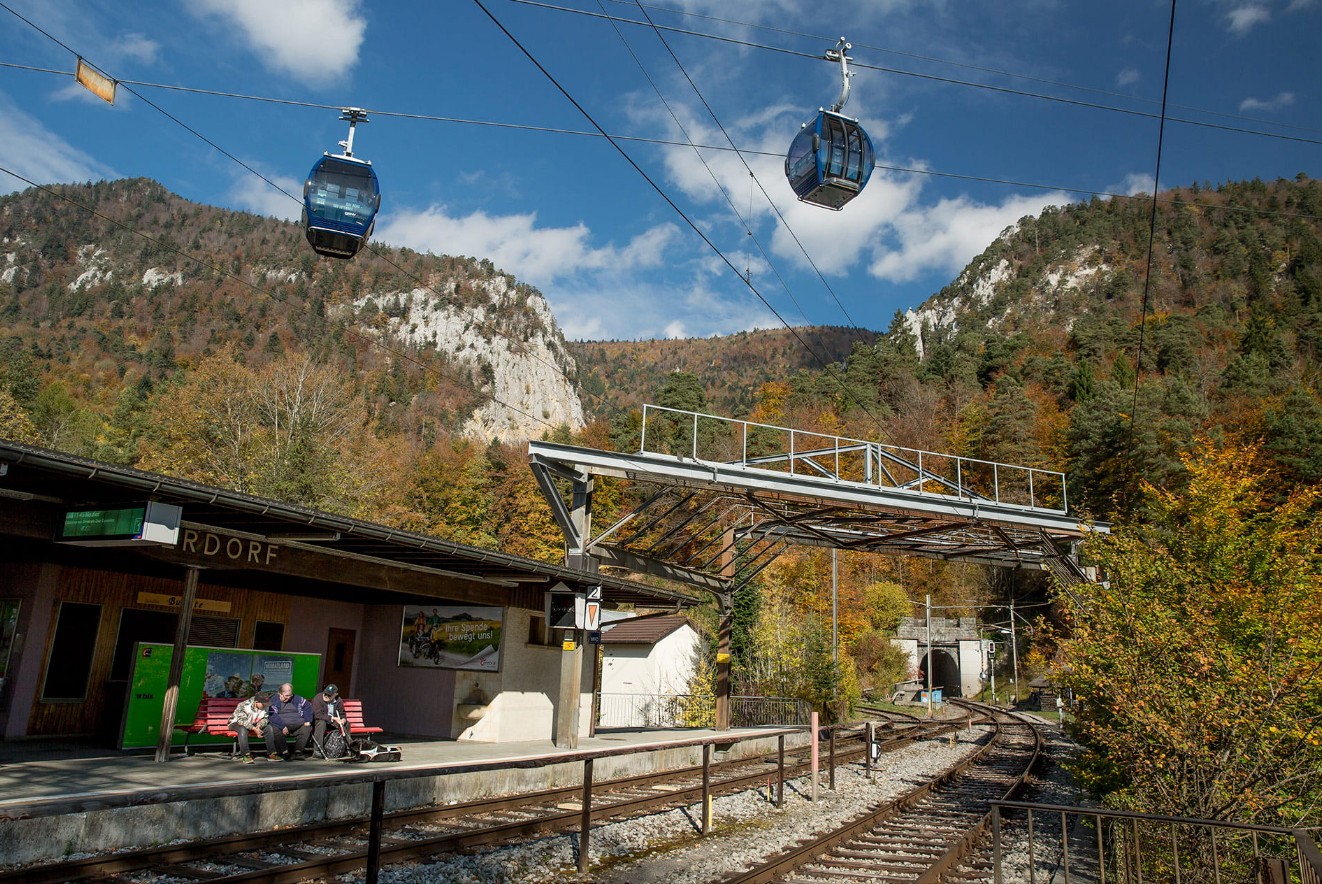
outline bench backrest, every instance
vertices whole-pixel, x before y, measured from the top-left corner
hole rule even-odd
[[[207,697],[200,700],[192,725],[188,726],[177,723],[176,727],[182,729],[186,727],[192,731],[197,732],[218,728],[225,728],[232,717],[237,705],[242,701],[236,698],[211,698]]]
[[[198,713],[198,720],[205,719],[207,723],[226,723],[231,719],[241,700],[237,698],[205,698],[199,706]]]
[[[362,700],[344,699],[343,703],[346,719],[351,733],[381,733],[383,728],[366,725],[363,715]]]

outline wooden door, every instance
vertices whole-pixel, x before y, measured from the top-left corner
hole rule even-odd
[[[328,640],[325,654],[323,658],[323,677],[320,687],[329,684],[335,684],[339,689],[341,696],[352,697],[351,681],[356,640],[356,630],[331,627],[328,632]]]

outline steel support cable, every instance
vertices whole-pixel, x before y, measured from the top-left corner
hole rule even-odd
[[[1143,290],[1141,304],[1139,335],[1137,343],[1133,403],[1130,416],[1127,448],[1131,453],[1134,449],[1134,441],[1142,367],[1146,320],[1150,296],[1158,210],[1158,205],[1155,198],[1159,185],[1164,136],[1166,99],[1168,95],[1175,20],[1176,0],[1170,0],[1170,15],[1162,97],[1162,111],[1157,140],[1153,186],[1154,198],[1150,209],[1149,246],[1147,251]]]
[[[962,86],[1068,105],[1150,119],[1157,119],[1163,115],[1154,112],[1137,110],[1007,87],[981,83],[890,67],[857,63],[854,68],[887,73],[950,85]],[[807,59],[819,60],[820,56],[816,54],[665,25],[654,26],[681,35],[699,37],[744,47],[764,50]],[[1322,144],[1322,140],[1269,132],[1190,119],[1165,116],[1169,121],[1211,129],[1312,144]],[[526,0],[512,0],[514,2],[592,17],[610,17],[587,11]],[[633,18],[614,17],[619,21],[645,27],[650,26]]]
[[[828,282],[818,266],[761,182],[737,148],[732,137],[721,122],[718,116],[692,78],[666,39],[663,33],[657,28],[639,1],[638,7],[653,28],[654,32],[703,105],[750,176],[751,180],[755,182],[782,225],[789,234],[804,256],[823,285],[845,317],[848,324],[857,331],[861,331],[833,289]],[[837,384],[848,399],[852,400],[861,410],[871,418],[880,431],[882,428],[882,423],[879,417],[873,413],[866,404],[854,397],[841,376],[837,367],[839,363],[832,363],[825,370]],[[776,269],[765,249],[758,238],[753,235],[751,227],[751,204],[748,231],[748,235],[752,237],[764,259],[772,269]],[[802,315],[803,311],[793,296],[780,273],[776,270],[776,277]],[[715,176],[698,150],[694,149],[705,167],[715,180]],[[724,188],[720,188],[722,193],[726,198],[737,217],[738,213]],[[751,281],[751,274],[746,277],[746,282]],[[669,111],[669,103],[665,104]],[[603,1],[598,0],[599,4]]]
[[[368,109],[372,115],[421,121],[468,125],[591,138],[611,138],[622,141],[661,146],[694,147],[704,150],[735,152],[745,156],[783,157],[782,152],[733,147],[716,144],[695,144],[668,139],[484,120],[415,113]],[[1140,195],[1058,184],[1051,184],[879,163],[874,163],[874,168],[891,172],[978,183],[1000,185],[1116,199],[1149,198],[1145,193]],[[132,80],[115,80],[125,85],[323,110],[342,110],[342,106],[245,94],[171,84]],[[1315,219],[1322,216],[1300,213],[1282,212],[1186,200],[1184,204],[1215,210],[1270,217]],[[73,78],[74,72],[0,61],[0,67],[50,74]],[[1174,200],[1160,199],[1163,204]]]
[[[596,120],[559,82],[505,26],[487,7],[482,0],[472,0],[496,26],[555,87],[606,139],[621,156],[672,209],[708,247],[772,313],[791,334],[805,351],[813,355],[820,365],[820,359],[807,344],[797,330],[786,322],[784,318],[749,280],[745,280],[731,261],[715,244],[696,222],[691,219],[653,178],[613,139],[609,136]]]
[[[118,228],[141,238],[163,249],[186,259],[204,268],[234,281],[258,294],[292,307],[298,306],[288,299],[272,291],[263,288],[224,268],[209,262],[169,243],[164,242],[98,211],[94,208],[60,192],[52,186],[38,183],[0,164],[0,172],[64,201]],[[381,350],[426,372],[430,372],[465,387],[471,383],[465,379],[448,374],[402,350],[390,347],[378,339],[356,332],[346,324],[340,326],[352,340]],[[493,396],[484,397],[553,431],[560,428]]]
[[[1150,104],[1159,104],[1159,100],[1105,89],[1043,78],[1017,72],[983,66],[858,42],[854,42],[855,48],[1005,77]],[[756,30],[762,30],[815,41],[830,43],[837,39],[838,35],[817,35],[771,26],[722,18],[681,9],[650,4],[639,4],[658,11]],[[1173,103],[1168,106],[1229,119],[1235,119],[1302,131],[1322,132],[1314,127],[1300,126],[1237,114],[1231,114],[1198,107]],[[527,5],[558,9],[550,4],[525,0],[511,0]],[[637,0],[609,0],[619,5],[634,6]],[[567,7],[564,11],[575,12],[580,11]]]
[[[739,212],[729,194],[688,134],[686,129],[652,78],[626,38],[612,22],[612,27],[663,104],[673,120],[723,197],[735,217],[739,218]],[[803,248],[797,236],[789,226],[738,150],[724,126],[660,32],[656,30],[656,34],[687,81],[749,174],[763,192],[775,212],[796,242]],[[771,267],[784,292],[807,323],[809,318],[758,238],[752,233],[751,209],[746,224],[748,234],[754,241],[767,265]],[[866,405],[853,397],[843,382],[831,368],[835,363],[829,361],[810,347],[806,341],[799,339],[803,346],[828,375],[840,386],[841,391],[873,419],[880,431],[881,421],[870,412]],[[827,289],[851,326],[856,328],[850,315],[828,284]],[[817,273],[824,285],[826,280],[805,248],[804,255]],[[745,274],[742,278],[745,284],[751,286],[751,274]]]

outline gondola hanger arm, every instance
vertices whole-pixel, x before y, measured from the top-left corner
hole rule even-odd
[[[850,91],[850,80],[854,74],[848,68],[849,59],[846,52],[853,47],[841,36],[835,48],[826,51],[825,58],[829,61],[838,61],[840,66],[842,83],[840,95],[831,108],[832,112],[838,113],[842,111],[848,99]]]

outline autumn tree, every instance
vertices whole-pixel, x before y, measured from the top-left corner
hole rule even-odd
[[[0,388],[0,438],[27,444],[40,444],[40,436],[35,426],[27,414],[7,390]]]
[[[1080,701],[1076,727],[1085,750],[1078,767],[1084,783],[1114,806],[1172,815],[1298,827],[1319,824],[1318,800],[1322,797],[1322,573],[1322,512],[1317,488],[1297,486],[1282,494],[1255,447],[1217,446],[1205,441],[1181,458],[1189,481],[1179,494],[1144,484],[1142,514],[1115,525],[1110,535],[1093,535],[1086,553],[1106,574],[1105,582],[1075,586],[1060,598],[1072,617],[1072,634],[1060,645],[1066,680]]]

